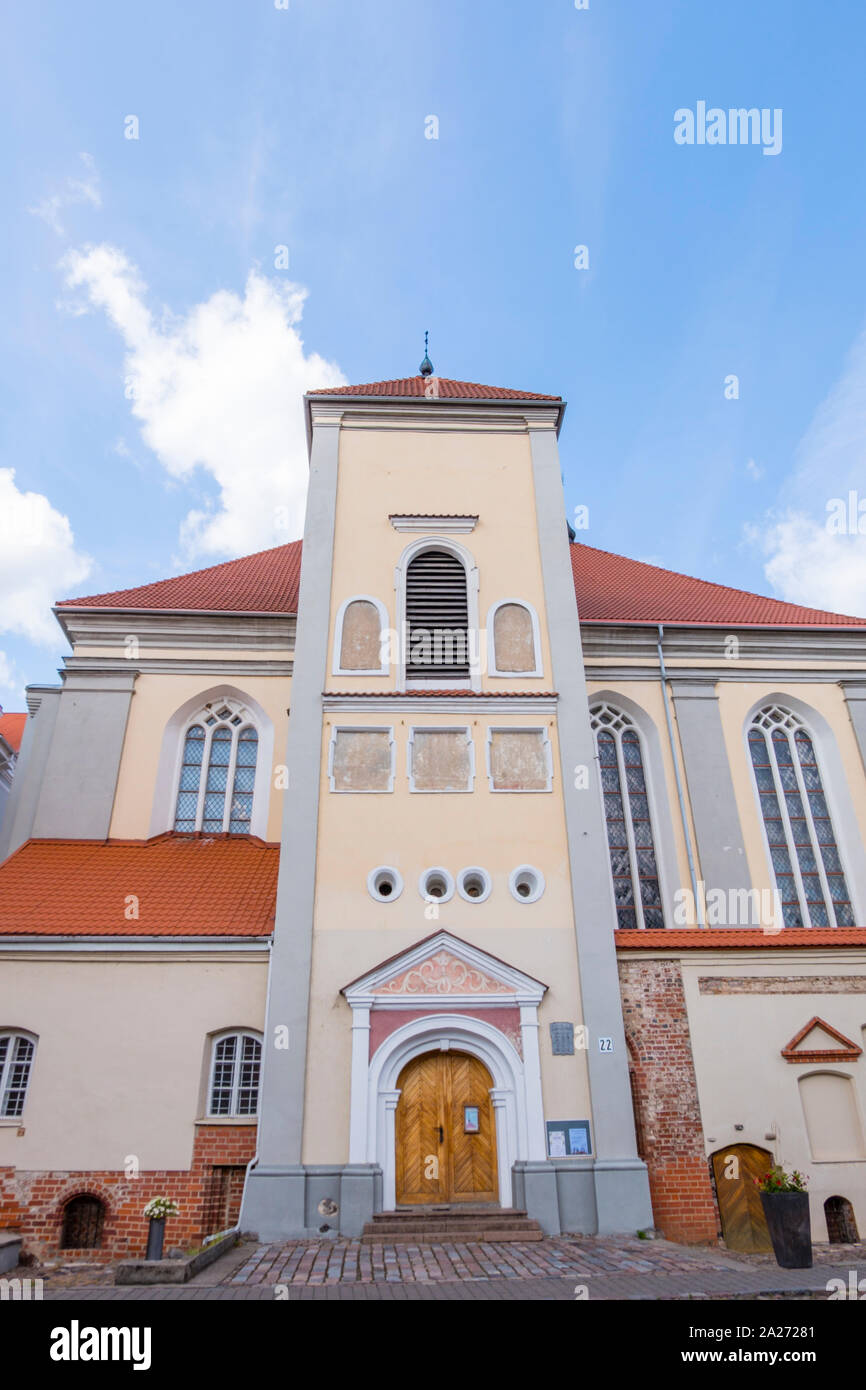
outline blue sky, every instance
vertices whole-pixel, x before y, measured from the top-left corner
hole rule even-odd
[[[827,534],[827,502],[859,487],[866,411],[866,197],[858,102],[866,12],[851,0],[820,8],[801,0],[732,0],[724,6],[627,0],[546,0],[542,3],[302,0],[126,4],[48,2],[7,13],[0,96],[5,120],[0,397],[0,702],[21,708],[25,682],[53,680],[65,645],[49,611],[53,599],[129,586],[282,542],[300,533],[305,470],[300,394],[310,386],[414,374],[428,329],[438,374],[565,395],[569,403],[561,445],[568,507],[589,506],[586,542],[704,577],[842,611],[866,613],[866,540]],[[673,113],[698,104],[782,109],[782,151],[769,156],[757,145],[677,145]],[[575,269],[574,246],[588,247],[589,269]],[[725,399],[725,377],[738,376],[739,398]],[[438,117],[439,139],[424,138],[427,116]],[[289,268],[275,267],[278,246],[287,247]]]

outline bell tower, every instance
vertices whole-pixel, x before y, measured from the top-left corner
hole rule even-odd
[[[631,1231],[652,1224],[646,1168],[637,1155],[614,945],[615,914],[603,810],[588,708],[557,445],[565,406],[561,398],[438,378],[426,352],[418,376],[307,394],[310,475],[287,754],[288,770],[265,1042],[258,1157],[246,1184],[243,1224],[266,1240],[330,1230],[356,1235],[375,1212],[420,1204],[476,1203],[524,1208],[548,1231]]]

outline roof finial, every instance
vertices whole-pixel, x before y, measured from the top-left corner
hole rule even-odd
[[[428,354],[428,339],[429,333],[425,330],[425,354],[419,369],[422,376],[426,377],[432,375],[434,370],[433,365],[430,360]]]

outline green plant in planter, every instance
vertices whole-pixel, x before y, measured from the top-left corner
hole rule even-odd
[[[755,1179],[777,1262],[782,1268],[809,1268],[812,1264],[812,1256],[809,1199],[806,1189],[807,1179],[796,1169],[789,1173],[777,1163],[762,1177]]]
[[[149,1226],[145,1259],[150,1260],[157,1260],[162,1259],[166,1218],[178,1214],[179,1209],[177,1203],[167,1197],[159,1196],[151,1199],[146,1205],[143,1211],[144,1216],[149,1220]]]
[[[143,1214],[147,1219],[162,1220],[169,1216],[178,1214],[179,1209],[177,1204],[174,1200],[167,1197],[153,1197],[144,1208]]]
[[[753,1179],[761,1193],[800,1192],[805,1192],[808,1179],[795,1169],[790,1174],[786,1173],[782,1165],[774,1165],[763,1177]]]

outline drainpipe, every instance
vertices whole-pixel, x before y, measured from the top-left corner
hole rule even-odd
[[[662,691],[670,747],[672,755],[681,821],[685,842],[698,928],[706,928],[702,902],[698,895],[696,872],[689,827],[686,811],[677,745],[675,741],[667,685],[667,677],[663,653],[663,625],[659,622],[657,647]]]
[[[260,1071],[259,1112],[257,1119],[257,1139],[255,1153],[246,1166],[245,1175],[241,1199],[241,1213],[243,1212],[248,1182],[251,1170],[259,1163],[258,1138],[258,1123],[261,1117],[261,1102],[263,1094],[263,1088],[261,1084],[264,1067],[264,1055],[267,1036],[263,1037],[262,1064]],[[274,939],[272,933],[268,941],[268,964],[265,1009],[265,1029],[268,1025],[271,994],[272,966],[272,959]],[[230,1230],[208,1238],[204,1243],[205,1245],[222,1235],[228,1234],[236,1231],[240,1234],[240,1217],[238,1224]]]

